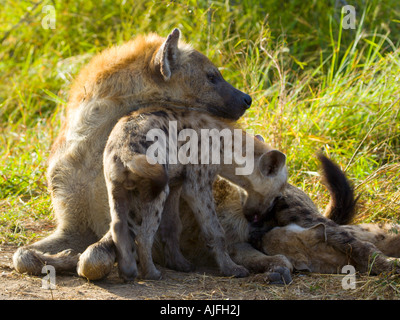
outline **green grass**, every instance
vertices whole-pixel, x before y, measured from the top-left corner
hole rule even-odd
[[[399,222],[400,204],[400,113],[400,60],[399,56],[400,24],[400,6],[397,0],[353,1],[357,13],[356,30],[340,28],[341,12],[335,1],[299,0],[283,1],[269,0],[261,1],[109,1],[95,2],[70,0],[61,2],[43,1],[36,2],[4,0],[0,17],[0,120],[0,243],[26,243],[35,239],[40,232],[40,227],[53,225],[49,197],[46,190],[45,168],[50,146],[58,132],[68,94],[68,87],[82,65],[98,52],[114,44],[119,44],[140,33],[155,31],[165,36],[175,27],[181,28],[184,38],[218,65],[227,80],[253,97],[253,106],[242,120],[244,127],[266,136],[271,143],[287,154],[291,182],[305,189],[323,210],[329,198],[316,173],[319,167],[314,154],[322,150],[344,168],[360,194],[360,221],[374,221],[387,220]],[[46,14],[42,12],[43,5],[54,5],[56,10],[56,29],[43,29],[41,22]]]

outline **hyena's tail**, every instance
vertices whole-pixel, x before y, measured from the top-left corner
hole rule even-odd
[[[341,225],[343,225],[351,223],[355,216],[356,212],[356,205],[358,198],[355,198],[353,188],[343,172],[338,165],[320,153],[318,157],[321,163],[323,182],[330,194],[331,199],[324,213],[326,217]]]
[[[150,201],[160,194],[161,191],[163,191],[168,183],[168,176],[165,169],[163,165],[156,163],[153,164],[149,162],[147,156],[142,154],[135,155],[135,156],[124,164],[130,169],[129,179],[125,186],[125,189],[138,188],[142,199],[145,201]]]

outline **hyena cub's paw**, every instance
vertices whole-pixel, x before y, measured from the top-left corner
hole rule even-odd
[[[166,266],[171,269],[174,270],[182,272],[190,272],[195,270],[194,265],[193,265],[187,260],[182,256],[180,259],[176,259],[173,261],[167,261]]]
[[[124,262],[118,261],[118,271],[119,277],[125,281],[126,282],[135,280],[138,276],[138,271],[136,263],[136,261],[130,263],[128,262]]]

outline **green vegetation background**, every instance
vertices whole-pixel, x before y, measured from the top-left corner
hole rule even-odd
[[[343,168],[361,196],[358,221],[400,221],[400,123],[399,52],[400,28],[400,3],[396,0],[347,1],[356,8],[356,29],[341,29],[343,0],[185,1],[38,1],[20,1],[2,0],[0,21],[0,243],[22,244],[32,241],[54,225],[45,177],[46,162],[51,144],[59,129],[71,82],[79,70],[93,55],[114,44],[120,44],[140,33],[156,32],[165,37],[174,27],[180,27],[185,40],[204,53],[219,67],[227,80],[253,97],[253,105],[241,121],[244,127],[264,135],[270,143],[287,154],[291,182],[305,190],[323,210],[330,198],[319,180],[316,152],[323,151]],[[41,23],[48,13],[43,8],[47,5],[54,5],[56,14],[55,29],[44,29]]]

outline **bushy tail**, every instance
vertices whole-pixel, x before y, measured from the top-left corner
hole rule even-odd
[[[318,158],[321,163],[323,182],[330,194],[331,199],[324,213],[326,217],[341,225],[350,224],[354,219],[356,212],[356,206],[357,200],[354,196],[354,190],[344,173],[336,164],[322,154],[318,154]]]
[[[153,164],[150,163],[145,155],[135,155],[131,160],[126,163],[126,165],[131,172],[129,174],[129,179],[132,183],[132,188],[137,187],[139,190],[141,196],[144,201],[150,201],[160,194],[160,193],[166,186],[168,182],[168,177],[164,167],[160,164],[157,163]],[[129,189],[131,185],[125,185],[126,188]]]

